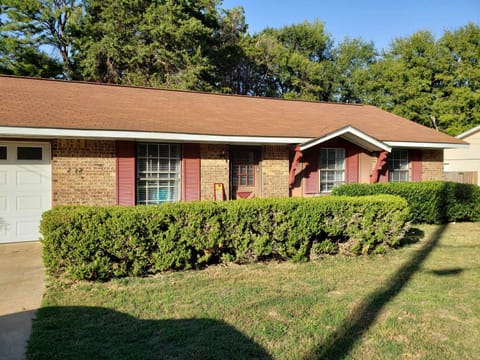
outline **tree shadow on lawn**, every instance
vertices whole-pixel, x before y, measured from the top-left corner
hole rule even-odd
[[[378,289],[369,295],[352,313],[344,322],[324,343],[317,346],[306,355],[303,359],[341,359],[347,356],[355,344],[368,330],[374,322],[380,313],[383,307],[397,295],[411,279],[414,274],[421,268],[421,265],[426,259],[437,244],[448,225],[440,225],[420,249],[418,249],[410,259],[387,281],[387,285]]]
[[[260,346],[231,326],[221,321],[211,319],[143,320],[110,309],[98,307],[46,307],[38,310],[27,352],[27,359],[248,359],[271,359],[270,355]]]
[[[407,232],[401,240],[399,246],[397,247],[403,247],[409,245],[415,244],[422,240],[425,236],[425,235],[424,231],[418,228],[412,227]]]

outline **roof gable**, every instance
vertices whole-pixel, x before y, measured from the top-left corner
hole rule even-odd
[[[341,129],[337,130],[325,135],[309,141],[299,145],[299,150],[303,152],[304,151],[315,146],[326,142],[332,139],[339,137],[344,138],[344,139],[369,151],[384,151],[391,152],[391,147],[384,143],[350,126],[348,126]]]

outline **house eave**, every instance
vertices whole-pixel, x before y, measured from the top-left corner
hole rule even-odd
[[[461,148],[468,148],[469,144],[446,143],[442,143],[420,142],[413,142],[391,141],[385,141],[385,143],[393,148],[405,148],[428,149],[438,149]]]
[[[296,137],[276,137],[254,136],[241,136],[219,135],[200,134],[178,133],[154,132],[128,131],[106,130],[65,129],[51,128],[6,127],[5,127],[0,126],[0,137],[45,139],[68,138],[104,139],[115,140],[154,141],[177,142],[216,143],[246,144],[253,145],[269,144],[276,145],[298,144],[310,140],[310,138]]]

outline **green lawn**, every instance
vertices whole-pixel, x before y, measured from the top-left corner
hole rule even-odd
[[[271,359],[480,359],[480,223],[463,223],[444,226],[420,226],[416,228],[419,240],[387,254],[364,257],[326,257],[303,264],[286,263],[216,266],[200,271],[169,273],[150,278],[117,280],[106,283],[69,282],[50,279],[42,307],[37,314],[26,359],[246,359],[250,358]]]

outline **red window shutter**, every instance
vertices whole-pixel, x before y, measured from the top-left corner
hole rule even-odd
[[[200,144],[183,144],[182,151],[182,199],[185,201],[189,201],[200,200]]]
[[[306,168],[305,169],[305,176],[306,180],[305,191],[306,194],[317,194],[320,192],[319,185],[318,163],[319,161],[319,152],[318,154],[319,149],[317,149],[305,155]]]
[[[412,173],[411,174],[411,181],[422,181],[422,154],[421,150],[410,150],[409,152],[409,156],[411,164]]]
[[[117,141],[116,145],[117,157],[117,204],[122,205],[135,205],[135,142],[129,141]]]
[[[357,147],[349,143],[348,142],[345,150],[346,162],[346,172],[345,183],[358,183],[359,179],[359,151]]]

